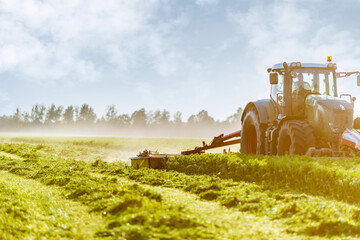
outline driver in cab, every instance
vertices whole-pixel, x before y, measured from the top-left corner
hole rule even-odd
[[[304,110],[304,103],[306,95],[311,92],[311,88],[309,83],[305,81],[302,73],[298,73],[296,76],[296,78],[293,78],[293,97],[294,105],[293,103],[294,109],[297,113],[302,114]],[[294,80],[298,79],[297,80],[297,81]]]
[[[293,93],[299,95],[307,93],[312,90],[311,89],[310,84],[308,82],[304,81],[304,78],[302,73],[298,73],[297,76],[297,81],[294,82],[293,89]]]

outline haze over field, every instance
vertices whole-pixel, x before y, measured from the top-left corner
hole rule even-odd
[[[275,63],[285,61],[324,62],[327,55],[332,55],[340,71],[360,70],[360,48],[358,44],[360,33],[358,25],[360,0],[336,1],[314,0],[270,0],[246,1],[192,0],[180,1],[158,0],[123,0],[119,1],[101,0],[86,1],[82,0],[49,1],[31,0],[0,0],[0,75],[2,83],[0,90],[0,115],[14,113],[17,107],[29,112],[34,104],[51,104],[67,106],[86,103],[92,106],[98,115],[104,115],[107,106],[114,104],[120,112],[129,114],[143,107],[149,110],[166,109],[172,113],[182,111],[184,119],[204,109],[217,120],[223,120],[249,101],[267,97],[270,89],[266,69]],[[357,80],[353,77],[339,82],[340,93],[350,92],[360,100],[360,88],[355,88]],[[355,115],[360,115],[360,104],[358,100]]]

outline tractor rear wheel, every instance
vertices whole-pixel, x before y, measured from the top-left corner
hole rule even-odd
[[[265,132],[264,127],[261,127],[260,124],[259,117],[257,111],[254,107],[250,107],[247,111],[244,118],[242,127],[241,140],[241,149],[240,149],[242,153],[257,154],[263,154],[265,153],[265,149],[264,145],[265,137],[264,138]]]
[[[305,121],[299,120],[291,120],[282,124],[279,133],[277,151],[278,155],[303,155],[307,152],[308,148],[314,146],[314,132],[312,126]]]

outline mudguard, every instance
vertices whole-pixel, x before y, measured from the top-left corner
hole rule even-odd
[[[269,99],[264,99],[256,101],[253,102],[249,102],[245,108],[242,115],[241,120],[243,122],[245,114],[250,107],[253,106],[255,107],[258,113],[260,124],[267,124],[270,122],[276,121],[276,113],[275,104]]]

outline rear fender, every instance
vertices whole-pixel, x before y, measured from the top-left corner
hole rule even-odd
[[[268,123],[276,121],[276,110],[273,102],[269,99],[263,99],[258,101],[250,102],[248,103],[244,110],[241,118],[241,122],[243,122],[245,115],[249,108],[254,107],[256,110],[259,117],[260,124],[268,124]]]

